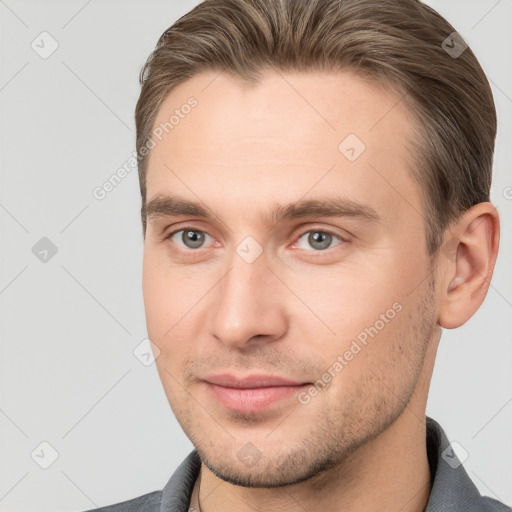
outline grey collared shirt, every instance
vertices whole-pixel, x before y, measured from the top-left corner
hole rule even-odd
[[[426,417],[427,429],[427,452],[433,483],[430,495],[425,512],[512,512],[511,508],[492,498],[481,496],[454,452],[443,430],[435,420]],[[195,449],[186,458],[176,470],[162,491],[155,491],[133,499],[87,512],[189,512],[192,491],[200,468],[200,459]]]

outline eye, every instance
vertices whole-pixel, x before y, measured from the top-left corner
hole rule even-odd
[[[311,230],[303,234],[298,238],[297,243],[298,248],[308,250],[312,247],[316,251],[322,251],[331,247],[334,239],[339,240],[339,243],[346,242],[341,237],[330,232],[321,230]],[[309,244],[309,247],[306,245]]]
[[[179,246],[184,247],[188,249],[197,249],[202,247],[207,238],[212,238],[208,234],[202,231],[195,229],[186,228],[170,233],[166,238],[171,240]]]

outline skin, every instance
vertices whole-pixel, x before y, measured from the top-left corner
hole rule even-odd
[[[450,329],[463,324],[477,310],[486,295],[498,248],[499,215],[489,202],[474,206],[449,228],[439,252],[433,261],[427,253],[423,207],[419,188],[408,172],[413,161],[408,144],[414,134],[414,116],[398,95],[345,71],[319,74],[267,72],[256,87],[244,87],[222,74],[198,74],[174,89],[160,107],[155,126],[164,121],[192,95],[199,104],[151,150],[147,178],[147,202],[169,194],[200,203],[215,215],[210,221],[191,215],[154,215],[148,218],[144,254],[143,288],[149,338],[161,350],[156,365],[171,407],[186,435],[191,439],[203,462],[191,504],[204,512],[223,511],[385,510],[424,511],[431,485],[425,442],[425,407],[442,326]],[[351,345],[352,341],[398,302],[402,309],[305,405],[293,396],[261,412],[239,413],[226,408],[213,399],[202,379],[214,373],[230,372],[240,376],[263,372],[314,384]],[[265,216],[272,207],[304,199],[324,199],[335,195],[370,207],[380,216],[377,222],[346,216],[330,217],[310,216],[271,224]],[[349,161],[337,148],[348,134],[356,134],[367,147],[355,161]],[[251,235],[263,251],[251,264],[237,254],[238,245]],[[166,235],[185,228],[207,233],[200,248],[187,248],[180,232],[166,239]],[[320,248],[308,236],[319,231],[336,234],[328,248]],[[249,445],[258,456],[252,464],[237,455]]]

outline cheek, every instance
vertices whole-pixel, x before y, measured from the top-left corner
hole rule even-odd
[[[324,329],[326,333],[336,337],[342,347],[345,343],[376,323],[381,327],[381,323],[395,317],[397,305],[393,310],[394,303],[402,303],[404,296],[399,282],[394,278],[392,270],[379,267],[372,269],[351,267],[334,269],[320,273],[304,272],[290,277],[294,292],[309,308],[313,314],[306,314],[311,322],[316,321],[321,328],[320,320],[328,330]],[[384,315],[384,319],[380,320],[380,315]],[[305,305],[298,305],[303,310]],[[315,321],[314,315],[319,318]]]
[[[160,271],[151,257],[145,251],[143,267],[143,281],[142,283],[146,321],[150,338],[155,341],[153,337],[160,334],[163,328],[163,321],[165,317],[165,307],[168,297],[166,292],[167,286],[167,282],[161,275]]]
[[[161,346],[161,341],[165,334],[175,324],[176,299],[179,286],[177,282],[171,278],[162,262],[155,255],[145,250],[143,268],[143,292],[146,320],[148,334],[151,340]]]
[[[386,314],[384,309],[385,321],[378,315],[363,327],[356,329],[356,334],[339,341],[337,353],[331,353],[330,362],[331,372],[334,376],[326,398],[333,410],[353,409],[355,417],[359,413],[362,420],[375,415],[375,411],[380,410],[395,411],[400,404],[407,403],[419,377],[424,358],[425,340],[426,332],[418,332],[418,313],[414,304],[406,303],[392,309]]]
[[[204,269],[194,268],[189,270],[184,266],[171,266],[165,256],[160,254],[156,251],[147,250],[144,255],[143,276],[143,293],[147,328],[150,339],[159,345],[162,350],[174,340],[178,338],[187,341],[197,336],[196,330],[200,328],[201,323],[196,316],[201,308],[202,300],[214,283],[211,273]],[[182,343],[175,348],[179,350]]]
[[[332,394],[337,397],[333,402],[338,403],[338,392],[345,397],[352,392],[364,393],[360,386],[367,387],[370,369],[377,373],[371,378],[372,386],[377,383],[374,393],[379,394],[379,386],[395,375],[399,381],[404,375],[404,365],[414,364],[413,359],[421,356],[421,350],[415,350],[418,344],[411,334],[417,315],[415,297],[406,295],[411,290],[406,287],[408,276],[400,275],[400,269],[380,258],[381,264],[338,269],[313,280],[305,273],[296,276],[297,292],[330,330],[326,328],[300,304],[302,315],[295,316],[300,329],[308,333],[307,342],[326,373],[325,378],[333,380]],[[399,382],[389,382],[390,391],[401,387]],[[314,322],[317,326],[317,337],[311,327]]]

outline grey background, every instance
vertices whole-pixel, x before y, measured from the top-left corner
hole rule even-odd
[[[154,365],[145,366],[132,354],[146,334],[141,287],[142,240],[139,213],[140,201],[135,169],[100,202],[91,194],[133,155],[135,133],[133,113],[139,90],[138,73],[160,34],[197,1],[61,1],[48,2],[0,0],[1,30],[0,102],[1,153],[0,218],[2,238],[0,269],[0,308],[2,331],[0,351],[0,508],[1,512],[62,511],[82,510],[125,500],[163,487],[192,446],[173,417]],[[493,197],[502,219],[501,252],[488,296],[481,310],[463,327],[443,334],[426,413],[440,421],[452,441],[457,441],[469,455],[464,465],[481,492],[512,505],[512,275],[511,271],[512,179],[512,65],[509,58],[512,45],[512,0],[428,1],[455,25],[479,58],[492,83],[499,119]],[[42,263],[31,250],[45,236],[57,247],[57,253]],[[40,33],[46,30],[59,45],[55,52],[45,60],[30,46],[34,40],[48,51],[52,42]],[[57,460],[45,470],[39,464],[50,461],[51,449],[39,443],[46,441],[58,452]]]

